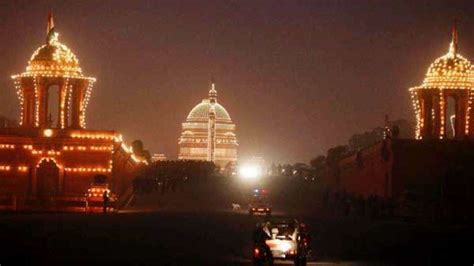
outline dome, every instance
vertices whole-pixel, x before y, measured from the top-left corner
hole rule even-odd
[[[445,55],[435,60],[429,68],[423,83],[423,87],[428,88],[438,88],[459,89],[470,88],[474,87],[474,71],[470,61],[465,58],[456,52],[455,48],[453,48],[453,43],[451,46],[450,51]]]
[[[209,117],[209,110],[213,104],[216,112],[216,120],[219,121],[226,121],[231,122],[231,119],[229,114],[223,106],[218,103],[212,103],[207,99],[205,99],[191,110],[187,117],[187,121],[207,121]]]
[[[66,46],[56,41],[46,44],[37,49],[32,55],[28,65],[24,74],[31,75],[64,76],[71,76],[78,77],[82,76],[82,71],[79,65],[79,61],[72,51]]]

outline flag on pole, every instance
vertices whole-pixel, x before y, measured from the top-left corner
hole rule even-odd
[[[54,21],[52,12],[49,12],[47,24],[47,44],[51,44],[53,40],[54,40],[56,36],[54,28]]]
[[[457,21],[455,20],[453,24],[452,33],[452,42],[454,53],[457,53],[458,45],[458,40],[457,25]]]

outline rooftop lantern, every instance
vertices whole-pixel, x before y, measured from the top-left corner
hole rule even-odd
[[[12,76],[20,103],[21,108],[20,117],[20,126],[26,128],[54,128],[63,129],[67,128],[82,129],[86,128],[86,110],[91,93],[95,78],[84,76],[79,65],[79,61],[72,51],[66,46],[58,41],[59,34],[56,32],[52,13],[48,15],[46,43],[37,49],[32,55],[25,72]],[[56,108],[58,113],[54,114],[51,111]],[[53,93],[57,93],[57,98],[52,97]],[[57,102],[51,102],[52,98],[57,99]]]
[[[416,135],[417,139],[429,139],[433,138],[437,139],[454,138],[459,139],[467,137],[474,137],[474,114],[472,114],[472,99],[474,95],[474,71],[470,61],[458,53],[458,35],[456,25],[454,25],[452,31],[452,37],[448,53],[434,61],[428,69],[427,73],[422,85],[410,89],[411,96],[415,111],[417,122]]]

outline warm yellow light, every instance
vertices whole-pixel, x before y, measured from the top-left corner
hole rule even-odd
[[[46,137],[52,137],[53,135],[53,130],[51,129],[45,129],[43,132],[43,136]]]
[[[246,164],[248,165],[242,165],[239,169],[239,173],[242,178],[249,179],[255,179],[261,176],[262,173],[261,168],[260,166],[251,164]]]

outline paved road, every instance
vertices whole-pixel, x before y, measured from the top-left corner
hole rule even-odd
[[[0,214],[0,262],[1,266],[26,264],[33,265],[84,265],[94,263],[128,265],[250,265],[251,247],[251,233],[255,225],[261,218],[241,213],[223,212],[183,212],[160,211],[156,212],[134,212],[104,215],[100,214]],[[315,259],[310,265],[370,265],[370,261],[375,261],[374,265],[428,265],[440,260],[469,255],[466,251],[473,233],[461,228],[451,231],[440,231],[429,229],[425,226],[420,228],[410,225],[391,222],[385,223],[368,223],[363,221],[341,220],[327,220],[315,218],[304,218],[309,226],[313,237],[312,247],[316,254]]]
[[[0,256],[1,266],[12,264],[46,264],[53,265],[101,263],[120,263],[138,265],[251,265],[251,233],[255,225],[263,217],[253,217],[243,213],[209,212],[152,212],[140,213],[135,212],[104,215],[96,214],[11,214],[0,216],[1,249]],[[308,265],[334,265],[334,263],[317,262]],[[357,265],[352,263],[347,264],[336,263],[335,265]]]

